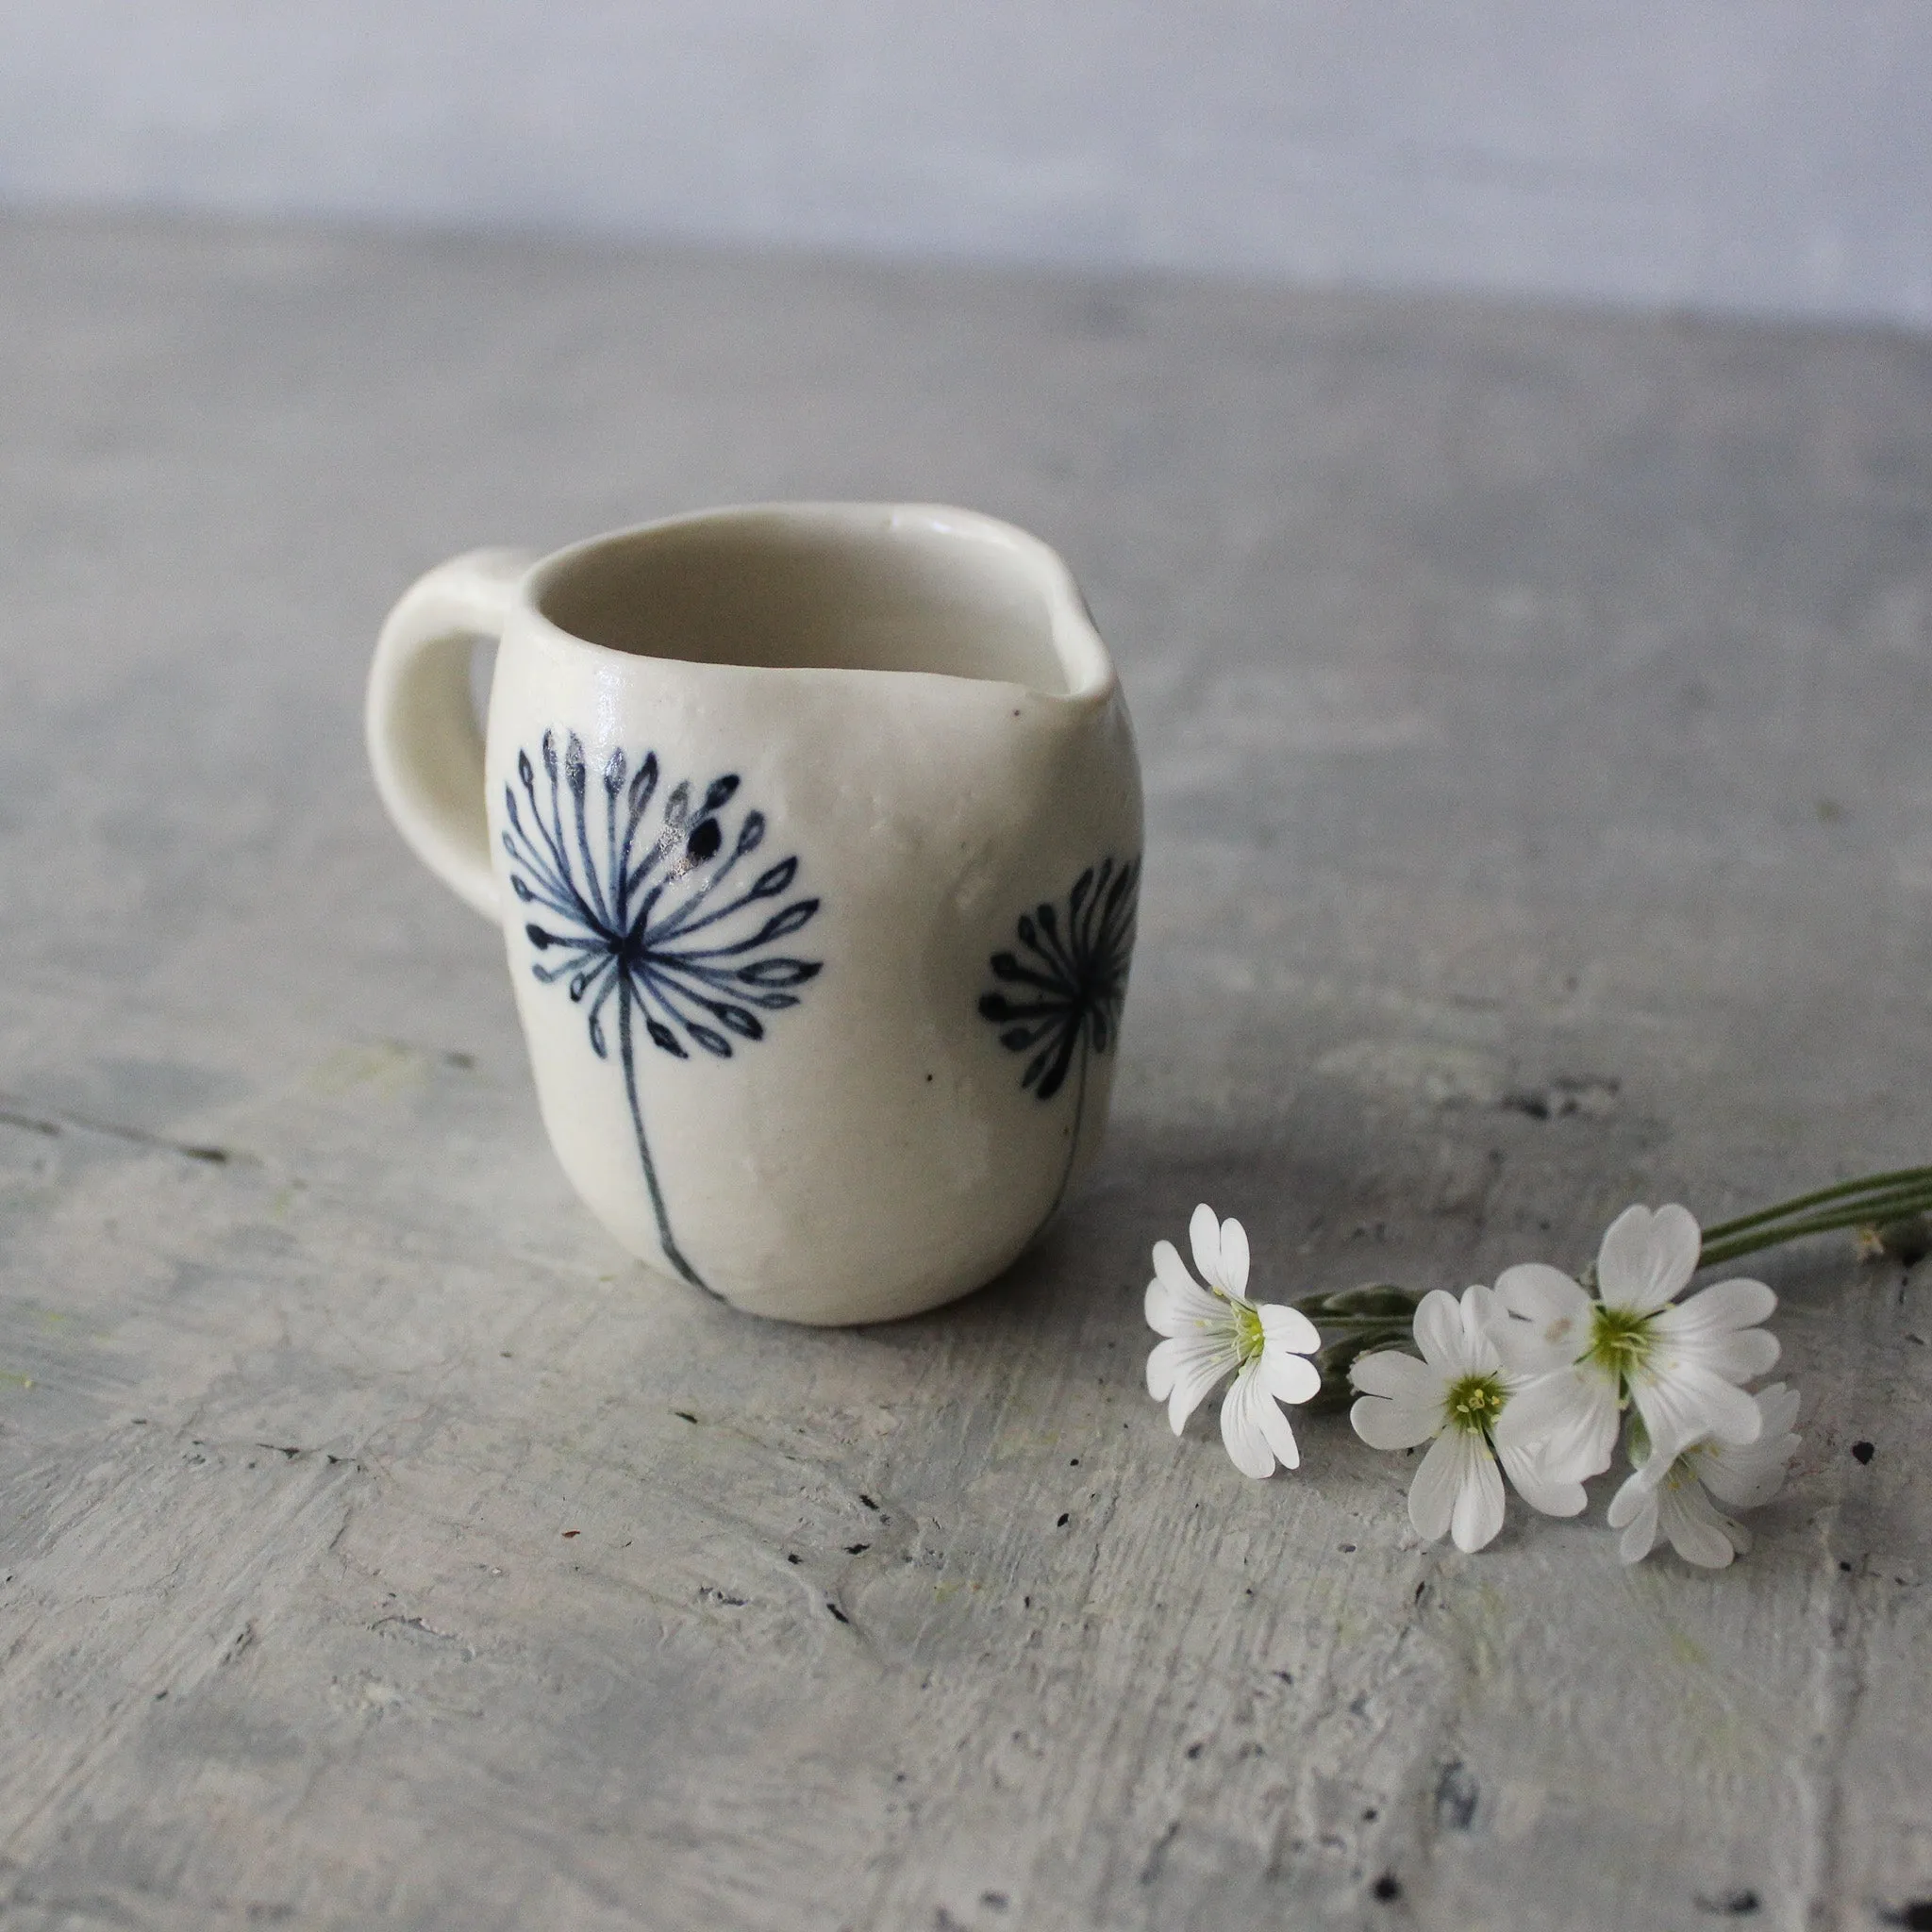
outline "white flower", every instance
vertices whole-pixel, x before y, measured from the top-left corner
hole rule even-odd
[[[1363,1394],[1353,1406],[1350,1419],[1358,1435],[1373,1447],[1399,1451],[1435,1438],[1415,1474],[1408,1497],[1409,1517],[1419,1534],[1433,1541],[1448,1533],[1465,1553],[1483,1548],[1503,1527],[1505,1500],[1498,1454],[1518,1491],[1538,1509],[1556,1515],[1576,1515],[1586,1504],[1580,1481],[1524,1448],[1492,1443],[1498,1421],[1507,1410],[1522,1378],[1508,1374],[1490,1331],[1493,1317],[1490,1289],[1472,1285],[1459,1301],[1441,1289],[1425,1294],[1416,1310],[1412,1330],[1423,1359],[1391,1350],[1364,1355],[1353,1364],[1352,1378]]]
[[[1651,1551],[1660,1528],[1684,1560],[1705,1567],[1723,1568],[1750,1548],[1750,1532],[1712,1506],[1711,1496],[1739,1509],[1761,1507],[1778,1492],[1800,1440],[1792,1431],[1800,1404],[1796,1391],[1779,1382],[1751,1397],[1760,1413],[1762,1430],[1755,1441],[1743,1445],[1702,1441],[1690,1446],[1668,1463],[1653,1454],[1640,1463],[1610,1503],[1608,1524],[1624,1531],[1619,1551],[1624,1563],[1639,1562]]]
[[[1522,1447],[1585,1476],[1609,1467],[1624,1400],[1634,1400],[1653,1446],[1670,1462],[1690,1443],[1706,1438],[1739,1446],[1757,1440],[1760,1411],[1740,1385],[1770,1369],[1778,1357],[1778,1342],[1757,1324],[1775,1309],[1775,1296],[1764,1283],[1742,1279],[1722,1282],[1673,1306],[1695,1271],[1701,1241],[1698,1224],[1686,1208],[1673,1204],[1656,1211],[1635,1205],[1619,1216],[1603,1238],[1597,1263],[1597,1299],[1555,1268],[1533,1263],[1507,1270],[1495,1283],[1500,1317],[1492,1330],[1505,1362],[1534,1379],[1514,1398],[1497,1431],[1498,1447]]]
[[[1276,1404],[1307,1402],[1320,1389],[1320,1374],[1307,1357],[1321,1347],[1319,1332],[1302,1312],[1285,1306],[1255,1305],[1243,1297],[1249,1272],[1249,1247],[1243,1228],[1233,1218],[1221,1223],[1204,1204],[1195,1209],[1190,1229],[1194,1263],[1208,1286],[1205,1290],[1192,1279],[1173,1242],[1161,1241],[1152,1249],[1155,1276],[1145,1294],[1146,1320],[1165,1340],[1155,1347],[1147,1362],[1147,1386],[1153,1398],[1167,1401],[1172,1428],[1179,1436],[1190,1414],[1230,1370],[1236,1377],[1220,1408],[1222,1432],[1228,1454],[1242,1474],[1266,1478],[1278,1463],[1287,1468],[1298,1467],[1299,1452],[1288,1420]]]

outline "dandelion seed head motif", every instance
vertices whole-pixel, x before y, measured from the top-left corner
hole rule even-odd
[[[1001,1027],[1000,1043],[1012,1053],[1031,1053],[1021,1081],[1040,1101],[1050,1101],[1062,1087],[1077,1055],[1108,1052],[1118,1033],[1134,940],[1140,860],[1118,863],[1110,857],[1082,873],[1068,896],[1064,916],[1054,904],[1042,903],[1017,921],[1018,950],[993,953],[989,965],[1003,988],[986,992],[978,1002],[981,1017]]]
[[[999,1043],[1008,1051],[1028,1056],[1020,1084],[1042,1103],[1052,1101],[1075,1070],[1075,1100],[1059,1182],[1041,1225],[1053,1217],[1065,1194],[1079,1149],[1085,1115],[1090,1058],[1109,1052],[1118,1035],[1134,941],[1140,858],[1117,862],[1110,855],[1080,874],[1067,896],[1064,913],[1053,903],[1042,903],[1016,921],[1017,949],[991,954],[989,967],[1001,987],[983,993],[977,1006],[981,1017],[1000,1028]]]
[[[517,756],[517,784],[505,787],[510,891],[532,913],[523,931],[538,957],[530,969],[540,984],[564,983],[570,999],[584,1008],[590,1045],[600,1059],[610,1056],[607,1010],[615,1000],[617,1041],[644,1173],[666,1255],[687,1278],[703,1285],[675,1243],[644,1130],[633,1048],[634,1022],[660,1052],[688,1060],[693,1046],[719,1059],[765,1037],[767,1015],[800,1004],[799,989],[820,974],[822,962],[770,950],[808,924],[821,908],[817,897],[791,897],[800,860],[790,856],[755,873],[745,863],[765,842],[767,820],[752,809],[728,827],[741,776],[724,773],[699,791],[684,779],[659,797],[660,769],[653,751],[632,770],[623,749],[612,750],[600,774],[591,774],[578,735],[546,732],[541,745],[541,778],[526,750]]]

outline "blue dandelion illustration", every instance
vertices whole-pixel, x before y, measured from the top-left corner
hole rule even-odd
[[[1090,1058],[1109,1052],[1118,1037],[1135,935],[1140,859],[1118,862],[1110,857],[1080,873],[1062,908],[1044,902],[1018,919],[1016,950],[993,953],[989,967],[1001,986],[981,995],[977,1008],[982,1018],[999,1027],[999,1044],[1027,1058],[1020,1084],[1041,1103],[1051,1103],[1074,1074],[1075,1086],[1074,1114],[1067,1158],[1049,1215],[1058,1208],[1071,1176],[1083,1125]]]
[[[800,1004],[800,990],[822,972],[822,962],[773,949],[809,924],[821,908],[817,897],[791,896],[801,861],[790,856],[753,874],[746,863],[766,841],[767,820],[754,809],[730,824],[741,779],[727,772],[702,789],[684,779],[661,795],[658,758],[649,751],[632,771],[623,749],[613,750],[593,779],[578,735],[547,732],[541,742],[541,777],[527,752],[518,753],[516,785],[505,789],[511,891],[534,915],[524,927],[539,983],[562,985],[584,1011],[590,1046],[607,1060],[614,1033],[641,1162],[664,1256],[680,1275],[699,1288],[707,1285],[676,1242],[646,1132],[638,1065],[639,1035],[668,1057],[690,1060],[693,1051],[719,1060],[766,1038],[767,1016]]]

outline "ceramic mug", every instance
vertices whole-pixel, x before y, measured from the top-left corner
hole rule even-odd
[[[1108,1108],[1134,932],[1142,804],[1132,729],[1112,665],[1065,564],[1041,541],[991,518],[941,507],[805,504],[716,509],[594,539],[543,558],[480,550],[436,568],[407,591],[381,629],[367,695],[368,748],[384,806],[429,870],[502,929],[543,1120],[560,1165],[594,1215],[641,1259],[757,1313],[819,1324],[868,1322],[923,1311],[991,1280],[1042,1229],[1096,1148]],[[475,639],[498,641],[485,734],[477,734],[467,674]]]

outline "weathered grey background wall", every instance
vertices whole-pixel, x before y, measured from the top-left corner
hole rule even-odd
[[[1486,290],[1932,325],[1932,8],[1918,0],[978,0],[937,8],[887,0],[0,0],[0,202],[152,206],[483,225],[528,225],[887,253],[1230,272],[1260,277]]]

